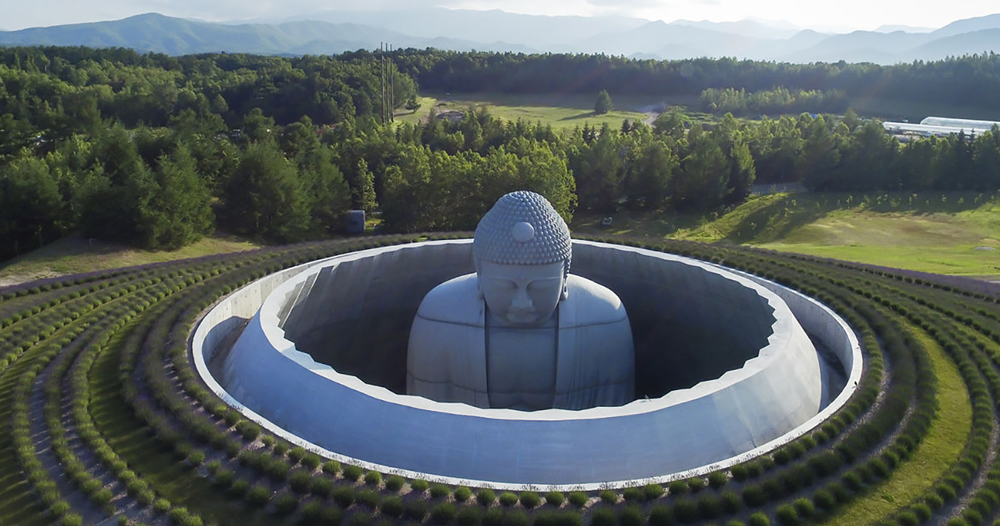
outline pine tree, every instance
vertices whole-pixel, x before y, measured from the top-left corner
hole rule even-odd
[[[277,242],[290,242],[305,238],[309,223],[309,211],[301,184],[294,168],[286,159],[273,140],[250,144],[228,183],[224,199],[224,221],[234,232]]]
[[[370,212],[374,211],[378,206],[376,199],[374,184],[374,174],[369,170],[365,159],[359,159],[357,167],[356,180],[356,184],[352,190],[352,201],[354,207]]]
[[[595,114],[601,115],[606,114],[613,110],[613,104],[609,93],[605,90],[601,90],[597,96],[594,109]]]
[[[142,218],[140,245],[145,248],[174,250],[195,242],[214,228],[214,215],[211,208],[211,196],[203,179],[197,174],[195,162],[186,147],[181,144],[172,155],[160,157],[154,175],[157,188]]]

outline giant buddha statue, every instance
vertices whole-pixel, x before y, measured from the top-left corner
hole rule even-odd
[[[634,399],[635,363],[631,330],[623,304],[611,290],[584,278],[569,274],[572,250],[568,227],[544,196],[520,190],[503,196],[478,224],[473,243],[475,273],[457,277],[435,287],[423,298],[410,330],[407,363],[407,393],[442,402],[460,402],[479,407],[536,410],[554,408],[578,410],[592,407],[624,405]]]

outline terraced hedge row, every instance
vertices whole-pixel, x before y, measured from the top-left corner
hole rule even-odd
[[[277,439],[218,400],[195,375],[186,343],[197,317],[226,293],[277,270],[329,255],[418,239],[392,236],[306,244],[46,280],[0,291],[0,524],[179,524],[348,524],[355,526],[395,523],[474,526],[698,524],[741,525],[844,523],[981,525],[1000,524],[1000,465],[996,455],[1000,352],[1000,294],[985,284],[742,248],[669,242],[647,247],[711,261],[773,279],[823,301],[850,322],[864,342],[866,371],[850,402],[817,429],[767,455],[703,477],[592,492],[561,492],[530,486],[516,492],[451,486],[343,465]]]

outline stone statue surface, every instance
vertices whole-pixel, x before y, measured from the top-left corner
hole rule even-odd
[[[573,253],[568,227],[544,197],[531,192],[520,191],[504,195],[479,223],[472,246],[476,273],[460,276],[437,286],[424,297],[412,324],[407,355],[407,393],[442,402],[463,402],[477,407],[534,410],[554,408],[569,409],[624,405],[634,399],[635,364],[631,330],[623,304],[611,290],[591,281],[568,273]]]

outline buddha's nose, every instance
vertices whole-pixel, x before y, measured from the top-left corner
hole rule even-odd
[[[511,309],[516,310],[530,310],[533,306],[532,301],[525,288],[518,288],[518,289],[511,303]]]

